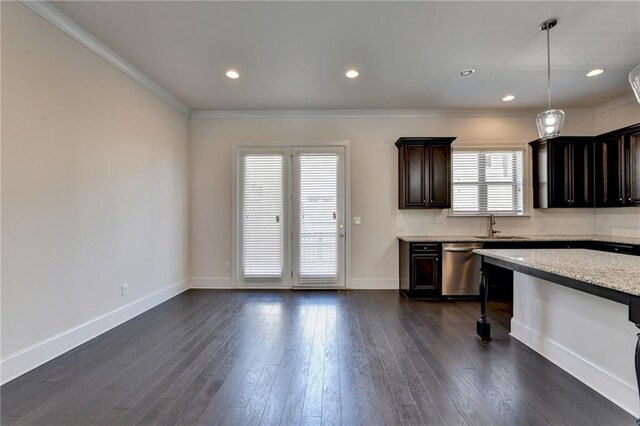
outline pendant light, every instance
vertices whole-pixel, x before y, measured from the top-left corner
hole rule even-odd
[[[551,81],[550,58],[550,38],[549,31],[558,24],[556,19],[550,19],[543,22],[539,28],[547,33],[547,69],[548,67],[547,80],[548,110],[540,113],[536,119],[537,126],[540,138],[547,139],[559,136],[563,126],[565,114],[561,109],[551,109]]]
[[[635,94],[638,103],[640,103],[640,65],[637,65],[629,74],[628,79],[631,86]]]

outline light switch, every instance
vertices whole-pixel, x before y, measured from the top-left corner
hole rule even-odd
[[[361,223],[361,217],[353,217],[353,224],[356,225],[360,225]]]

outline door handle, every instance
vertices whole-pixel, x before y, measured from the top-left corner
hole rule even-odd
[[[449,252],[471,252],[476,248],[445,248],[442,250]]]

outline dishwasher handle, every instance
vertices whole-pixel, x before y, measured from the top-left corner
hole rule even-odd
[[[476,247],[446,247],[442,250],[449,252],[471,252],[476,249],[478,248]]]

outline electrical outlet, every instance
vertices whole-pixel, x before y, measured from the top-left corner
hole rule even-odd
[[[121,287],[121,296],[126,296],[128,293],[128,285],[127,283],[123,283]]]
[[[230,263],[228,262],[227,261],[224,265],[225,271],[229,271],[230,269]]]
[[[356,225],[360,225],[361,223],[361,217],[353,217],[353,224]]]

